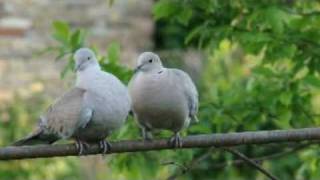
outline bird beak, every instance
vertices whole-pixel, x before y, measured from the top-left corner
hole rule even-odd
[[[76,72],[79,71],[83,70],[85,62],[81,62],[83,63],[75,64],[75,68],[74,69]]]
[[[140,70],[143,65],[141,65],[137,66],[134,70],[134,73],[137,73],[139,70],[140,72]]]

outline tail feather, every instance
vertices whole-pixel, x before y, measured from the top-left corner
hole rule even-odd
[[[26,137],[19,140],[13,143],[12,146],[21,146],[28,145],[45,144],[51,144],[56,141],[58,140],[57,136],[45,134],[40,128]]]

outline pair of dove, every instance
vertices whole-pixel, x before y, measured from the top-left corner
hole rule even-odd
[[[142,130],[142,134],[145,139],[150,138],[152,129],[167,129],[174,132],[174,136],[170,139],[170,143],[176,147],[182,146],[182,142],[179,135],[180,131],[189,125],[190,120],[197,120],[196,115],[198,108],[198,94],[196,88],[191,79],[185,72],[175,69],[164,68],[159,57],[155,54],[151,52],[144,52],[139,56],[137,66],[134,74],[129,84],[129,92],[125,85],[117,78],[112,74],[102,71],[94,53],[89,48],[81,48],[75,52],[74,57],[77,74],[76,82],[75,86],[58,99],[47,110],[40,118],[38,127],[35,132],[24,138],[14,143],[14,145],[50,144],[60,139],[75,139],[77,149],[81,155],[85,147],[90,143],[95,143],[99,142],[100,147],[103,153],[107,153],[111,147],[105,139],[113,131],[121,127],[125,122],[130,111],[133,112]]]

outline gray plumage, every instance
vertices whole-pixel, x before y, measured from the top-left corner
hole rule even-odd
[[[37,143],[51,143],[61,138],[66,139],[72,138],[82,142],[96,142],[104,140],[112,131],[121,127],[124,123],[130,110],[131,102],[127,89],[116,77],[109,73],[101,71],[100,67],[93,52],[85,47],[77,51],[74,57],[76,62],[77,76],[76,86],[67,92],[52,105],[48,109],[46,113],[41,116],[38,129],[28,137],[17,142],[16,145],[25,145]]]
[[[39,126],[33,133],[25,138],[20,140],[15,143],[15,145],[21,145],[44,144],[50,144],[57,140],[61,138],[65,138],[66,139],[71,137],[76,129],[83,126],[85,117],[81,115],[82,108],[84,97],[86,91],[83,89],[77,88],[73,88],[67,92],[48,108],[45,114],[40,117]],[[91,116],[87,116],[86,119],[87,123],[90,120]]]
[[[149,131],[155,129],[165,129],[173,131],[178,137],[178,133],[184,128],[189,126],[190,120],[197,120],[196,116],[198,109],[198,95],[197,90],[189,75],[182,71],[177,69],[164,68],[159,57],[155,54],[150,52],[145,52],[139,56],[137,68],[136,72],[129,84],[129,91],[132,101],[132,109],[143,131]]]

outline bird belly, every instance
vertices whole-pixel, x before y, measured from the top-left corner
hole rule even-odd
[[[79,129],[74,133],[73,138],[83,141],[88,142],[97,142],[105,139],[111,132],[112,131],[107,131],[109,130],[103,127],[93,123],[89,123],[85,128],[81,128]]]
[[[187,102],[180,96],[184,95],[178,90],[174,91],[170,90],[171,88],[165,89],[167,88],[159,89],[152,88],[148,89],[142,90],[142,92],[149,92],[147,93],[141,93],[140,95],[136,95],[135,98],[132,98],[133,105],[133,109],[137,117],[139,124],[149,129],[164,129],[171,130],[175,132],[181,130],[184,126],[185,122],[187,119],[188,111]]]
[[[94,101],[92,104],[94,110],[92,119],[89,122],[84,128],[80,128],[75,134],[74,137],[88,142],[94,142],[102,140],[112,133],[112,131],[116,130],[122,126],[127,118],[130,106],[119,106],[114,104],[124,103],[129,100],[122,96],[117,96],[120,98],[114,98],[116,97],[109,98],[98,96],[90,98]]]

